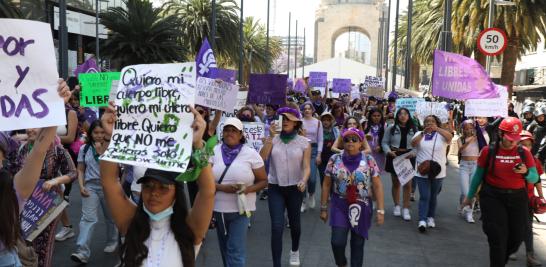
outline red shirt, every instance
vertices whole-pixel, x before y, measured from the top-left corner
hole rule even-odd
[[[535,157],[536,158],[534,158],[537,170],[537,172],[539,176],[540,177],[544,172],[539,159]],[[530,198],[533,196],[534,196],[534,191],[535,185],[531,183],[527,183],[527,187],[529,199]],[[539,178],[539,182],[540,184],[540,180]]]
[[[499,147],[494,159],[494,166],[489,170],[488,158],[489,146],[483,148],[483,149],[478,160],[478,167],[484,168],[488,168],[485,180],[486,182],[494,187],[505,189],[520,189],[526,187],[526,181],[522,174],[515,173],[513,169],[517,164],[522,162],[518,152],[518,147],[517,146],[510,150],[507,150]],[[526,156],[526,162],[523,162],[526,166],[528,169],[536,166],[533,155],[531,153],[527,148],[523,147],[524,152]]]

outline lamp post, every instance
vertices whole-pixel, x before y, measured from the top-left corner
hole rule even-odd
[[[396,13],[395,20],[394,39],[394,47],[393,64],[392,83],[391,91],[394,92],[395,90],[396,83],[397,65],[397,55],[398,53],[397,48],[398,50],[397,44],[398,30],[399,10],[399,0],[397,0],[396,3]]]
[[[211,44],[214,51],[215,48],[216,30],[216,19],[217,21],[216,14],[216,0],[212,0],[211,6],[212,4],[211,25]]]
[[[66,15],[67,7],[66,0],[59,0],[59,25],[58,29],[59,37],[59,73],[62,78],[66,80],[68,77],[68,43],[67,20],[66,22],[67,13]]]
[[[410,0],[408,2],[408,18],[406,43],[405,64],[405,76],[404,87],[405,89],[409,89],[411,80],[411,67],[412,63],[411,52],[412,30],[412,18],[413,2],[414,1]]]
[[[290,77],[290,46],[291,40],[290,36],[291,32],[291,12],[289,12],[289,17],[288,34],[288,39],[287,56],[287,76]]]
[[[244,39],[243,32],[243,24],[244,20],[243,13],[243,6],[244,0],[241,0],[240,14],[239,37],[240,44],[239,51],[239,84],[242,84],[243,80],[243,43]]]
[[[294,81],[296,77],[297,67],[297,59],[298,41],[298,20],[296,20],[295,29],[295,45],[294,49],[295,53],[294,58],[295,62],[294,67]]]
[[[271,56],[269,48],[270,37],[269,39],[270,30],[269,26],[270,20],[270,0],[267,0],[267,13],[266,36],[266,50],[267,56],[266,54],[267,66],[267,70],[269,74],[271,67]]]
[[[385,29],[385,44],[384,57],[386,70],[385,77],[385,91],[389,90],[388,89],[389,59],[389,49],[390,27],[390,22],[391,4],[391,0],[389,0],[388,9],[387,23]]]
[[[304,78],[305,60],[306,56],[305,57],[306,47],[306,30],[304,26],[303,33],[303,48],[302,65],[302,73],[301,78]]]
[[[449,52],[451,51],[452,43],[451,20],[452,20],[451,16],[452,10],[452,0],[445,0],[444,9],[444,18],[443,27],[440,38],[440,50],[444,51]]]
[[[489,28],[493,27],[493,23],[495,14],[495,7],[496,5],[505,6],[516,6],[516,3],[510,1],[498,0],[490,0],[489,3],[488,24],[488,28]],[[486,59],[486,69],[489,75],[491,73],[492,57],[493,56],[487,56]]]

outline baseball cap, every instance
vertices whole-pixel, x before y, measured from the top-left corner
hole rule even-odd
[[[225,127],[229,125],[234,127],[240,131],[244,130],[243,123],[237,118],[232,117],[227,119],[226,120],[223,127]]]
[[[148,168],[142,177],[138,179],[137,183],[140,184],[149,179],[154,179],[164,184],[175,184],[176,182],[176,178],[179,174],[179,173],[160,170],[149,168]]]

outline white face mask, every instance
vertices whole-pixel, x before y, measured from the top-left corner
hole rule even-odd
[[[143,208],[144,210],[152,221],[160,221],[172,215],[174,212],[173,208],[174,204],[173,202],[173,205],[158,213],[155,213],[155,214],[150,211],[143,205]]]

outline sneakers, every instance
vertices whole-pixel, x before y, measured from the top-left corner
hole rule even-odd
[[[429,228],[434,228],[436,227],[434,219],[435,218],[429,217],[428,216],[427,221],[426,223]]]
[[[411,219],[411,217],[410,212],[408,208],[404,208],[403,211],[403,219],[406,221],[410,221]]]
[[[112,253],[116,251],[117,247],[117,243],[113,243],[113,244],[108,245],[104,248],[104,252],[107,253]]]
[[[516,261],[517,259],[516,253],[514,253],[509,256],[509,260]]]
[[[306,203],[304,200],[302,203],[301,209],[301,213],[304,213],[306,210]]]
[[[289,262],[291,266],[299,266],[300,264],[300,260],[299,251],[290,251],[290,260]]]
[[[394,207],[393,214],[394,216],[399,217],[401,216],[401,209],[399,205],[397,205]]]
[[[529,267],[538,267],[543,265],[534,257],[534,253],[532,252],[528,252],[527,254],[527,258],[526,265]]]
[[[310,195],[308,199],[308,206],[310,209],[314,209],[316,205],[316,203],[314,195]]]
[[[66,240],[75,236],[75,234],[72,228],[72,226],[66,227],[67,226],[63,226],[60,232],[56,234],[55,239],[57,241],[62,241]]]
[[[427,223],[424,221],[419,221],[418,228],[418,230],[422,233],[424,233],[426,230]]]
[[[467,207],[463,208],[463,212],[465,219],[468,223],[475,223],[475,221],[473,217],[473,211],[469,206],[465,206]]]
[[[80,264],[86,264],[88,263],[88,259],[81,253],[79,252],[75,252],[77,253],[74,253],[70,256],[71,260]]]

